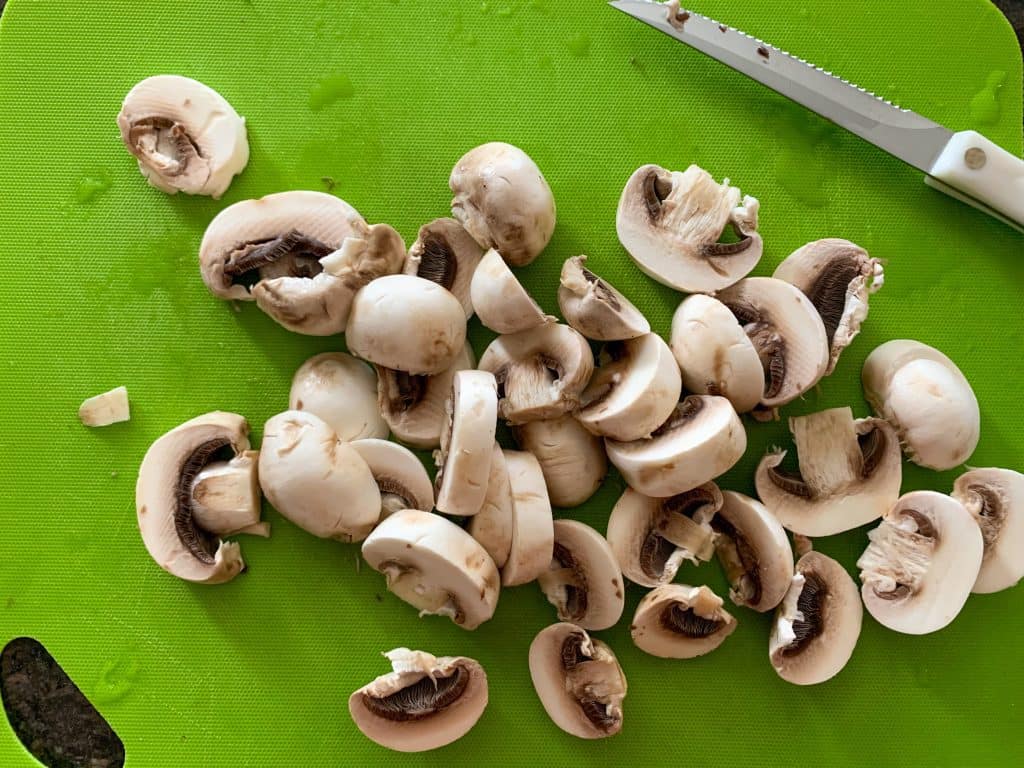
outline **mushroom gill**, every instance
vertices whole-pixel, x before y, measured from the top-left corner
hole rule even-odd
[[[802,652],[813,639],[820,636],[826,623],[825,607],[828,596],[828,586],[825,580],[813,571],[803,571],[804,582],[796,604],[801,617],[792,621],[793,641],[782,649],[782,656],[794,656]]]
[[[198,446],[185,461],[182,465],[175,484],[175,505],[173,519],[176,533],[181,541],[192,555],[204,564],[211,565],[215,562],[215,553],[219,543],[217,538],[197,526],[193,518],[193,505],[192,488],[195,480],[204,467],[212,461],[217,454],[230,446],[230,440],[226,438],[215,438]]]
[[[308,278],[314,277],[324,271],[319,260],[335,250],[314,238],[305,235],[297,230],[293,229],[278,237],[245,242],[238,245],[228,254],[223,271],[225,277],[234,285],[242,285],[250,289],[262,279],[286,276]]]
[[[458,700],[464,693],[470,681],[470,673],[462,666],[457,666],[452,674],[445,676],[426,675],[416,682],[389,695],[379,697],[363,692],[363,703],[367,710],[380,717],[391,721],[404,722],[420,720],[441,712]]]
[[[759,572],[759,562],[757,554],[744,535],[730,522],[721,515],[716,515],[711,521],[712,528],[718,535],[715,542],[715,549],[738,600],[745,604],[754,605],[761,601],[762,589]]]
[[[698,639],[708,637],[718,631],[725,624],[722,620],[706,618],[697,614],[692,607],[683,607],[679,602],[673,602],[666,606],[661,613],[659,618],[663,627],[672,632],[691,638]]]

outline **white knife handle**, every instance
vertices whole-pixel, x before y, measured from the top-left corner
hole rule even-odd
[[[931,184],[944,191],[949,187],[985,205],[1014,222],[1020,227],[1024,227],[1024,161],[975,131],[963,131],[954,134],[933,165],[929,175],[943,184]]]

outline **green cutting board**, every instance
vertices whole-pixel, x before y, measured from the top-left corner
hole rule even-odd
[[[1020,401],[1024,351],[1024,238],[922,185],[920,174],[739,76],[594,0],[277,1],[12,1],[2,18],[0,56],[0,645],[19,634],[38,638],[103,713],[126,744],[127,766],[544,765],[1024,765],[1023,590],[972,598],[953,626],[929,637],[898,636],[868,618],[848,668],[830,683],[803,690],[780,681],[767,661],[768,616],[736,608],[740,627],[718,651],[693,661],[660,661],[633,648],[626,627],[642,590],[630,586],[623,622],[600,636],[615,648],[629,681],[623,734],[597,744],[573,740],[550,723],[532,690],[527,668],[528,642],[555,615],[534,584],[503,592],[495,618],[473,633],[416,613],[386,592],[382,577],[360,564],[358,547],[312,539],[268,509],[273,537],[241,541],[249,572],[223,587],[195,586],[172,578],[150,561],[136,529],[133,492],[136,469],[148,445],[165,430],[199,413],[222,408],[247,415],[258,440],[264,420],[286,407],[290,375],[308,355],[343,347],[343,340],[290,335],[249,304],[238,311],[206,293],[195,256],[206,223],[230,202],[294,188],[328,189],[413,240],[419,225],[448,212],[447,175],[462,152],[486,140],[505,140],[524,147],[543,168],[558,201],[559,225],[547,253],[519,274],[548,311],[554,311],[558,270],[564,258],[583,252],[666,333],[680,296],[642,277],[617,242],[613,223],[618,196],[632,170],[649,161],[680,170],[695,162],[760,198],[765,256],[755,274],[765,275],[801,243],[826,236],[850,238],[887,261],[887,279],[862,333],[834,374],[787,415],[847,404],[866,416],[857,375],[866,353],[883,340],[907,336],[938,346],[961,365],[982,403],[982,442],[971,464],[1024,467],[1024,421]],[[917,0],[890,4],[852,0],[702,1],[702,9],[956,129],[978,128],[1011,151],[1021,152],[1021,56],[1012,32],[995,8],[982,0]],[[148,188],[120,143],[114,120],[123,96],[137,80],[159,72],[193,76],[215,87],[248,119],[252,161],[222,201],[170,196]],[[479,658],[489,674],[491,703],[477,727],[456,745],[408,758],[376,748],[353,727],[346,696],[387,668],[380,652],[399,645]],[[81,399],[125,383],[134,405],[131,423],[89,431],[75,417]],[[768,445],[786,443],[785,425],[751,425],[749,454],[720,484],[752,493],[752,469]],[[602,529],[623,483],[614,476],[585,508],[565,512]],[[851,569],[867,540],[861,529],[815,543]],[[949,490],[955,476],[906,467],[904,488]],[[0,723],[0,766],[33,765],[7,726]],[[717,564],[683,568],[677,580],[726,589]],[[478,352],[489,338],[473,323]]]

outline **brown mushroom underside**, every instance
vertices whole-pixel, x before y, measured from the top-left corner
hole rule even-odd
[[[568,615],[565,620],[578,621],[587,613],[588,599],[586,584],[578,564],[570,551],[560,543],[556,542],[553,548],[553,559],[564,569],[572,570],[576,584],[564,584],[565,594],[565,610]]]
[[[764,373],[764,398],[769,399],[777,396],[784,383],[786,371],[786,343],[777,332],[770,318],[766,317],[754,305],[744,302],[725,303],[743,328],[758,354]]]
[[[450,291],[457,277],[458,269],[457,260],[448,241],[440,235],[432,234],[421,242],[420,262],[417,268],[417,276],[440,285]]]
[[[212,461],[217,454],[230,446],[230,441],[226,438],[215,438],[200,445],[191,453],[181,466],[175,488],[174,526],[179,539],[189,552],[201,562],[208,565],[214,564],[216,551],[219,545],[219,540],[196,525],[193,516],[192,486],[196,478],[203,468]]]
[[[586,717],[594,726],[604,731],[610,731],[619,724],[619,719],[607,713],[607,706],[598,700],[586,698],[576,700],[579,706]],[[561,650],[561,660],[563,669],[567,671],[580,664],[592,661],[592,657],[585,654],[582,649],[582,645],[585,639],[582,633],[576,632],[569,635],[563,642]]]
[[[285,276],[312,278],[324,271],[319,260],[335,250],[319,240],[307,236],[296,230],[291,230],[277,237],[245,242],[238,245],[228,255],[224,268],[224,276],[234,285],[241,285],[250,288],[266,276],[261,273],[269,267],[274,266],[274,277]]]
[[[859,261],[863,253],[860,249],[849,249],[845,252],[838,254],[828,262],[806,292],[808,298],[817,310],[824,324],[829,345],[831,345],[845,309],[847,292],[852,281],[862,274]]]
[[[464,666],[457,666],[453,674],[445,677],[433,677],[428,675],[416,682],[390,695],[378,697],[363,692],[363,703],[366,709],[379,717],[396,722],[405,722],[421,720],[441,712],[458,700],[464,693],[470,681],[470,673]]]
[[[888,439],[884,431],[878,428],[874,428],[857,437],[863,460],[861,472],[861,478],[866,479],[873,475],[885,454],[888,446]],[[792,495],[808,499],[813,499],[814,495],[813,491],[806,483],[799,470],[784,469],[780,466],[768,467],[767,474],[770,480],[781,490]]]
[[[721,515],[716,515],[710,523],[714,531],[719,534],[716,543],[716,551],[731,584],[744,602],[755,605],[760,601],[762,592],[757,554],[743,535],[727,520]],[[742,578],[746,576],[746,588],[740,590]]]
[[[714,495],[702,486],[662,501],[658,516],[652,521],[654,524],[645,537],[639,553],[639,564],[643,572],[652,579],[662,578],[668,560],[676,550],[676,545],[659,535],[659,522],[663,522],[665,516],[672,514],[681,514],[691,519],[698,510],[714,501]]]
[[[798,655],[817,637],[821,635],[826,622],[826,609],[829,592],[827,583],[813,571],[804,571],[803,575],[805,580],[797,601],[797,608],[804,618],[793,621],[792,627],[795,637],[793,641],[782,650],[782,655],[789,657]]]
[[[156,170],[164,177],[176,177],[184,173],[192,160],[203,156],[199,148],[183,124],[160,116],[154,116],[137,119],[129,126],[128,141],[134,155]],[[161,138],[167,137],[176,150],[174,165],[170,166],[163,163],[157,164],[152,161],[151,151],[144,146],[144,140],[152,136],[153,148],[159,147]]]
[[[692,639],[698,639],[705,638],[715,633],[723,626],[724,622],[720,620],[712,619],[697,615],[692,608],[684,607],[679,602],[672,602],[664,608],[659,616],[660,623],[665,629]]]

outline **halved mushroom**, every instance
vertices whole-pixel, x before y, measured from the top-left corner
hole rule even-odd
[[[870,295],[881,289],[884,281],[884,270],[880,260],[870,257],[864,249],[847,240],[831,238],[808,243],[786,258],[776,269],[772,276],[792,284],[807,296],[818,311],[823,321],[830,349],[830,359],[825,375],[832,374],[842,352],[860,332],[861,325],[868,315]]]
[[[379,366],[412,374],[428,375],[440,373],[452,365],[466,341],[466,318],[461,304],[448,290],[428,280],[410,275],[388,275],[375,280],[359,291],[353,300],[346,335],[349,348],[354,354]]]
[[[622,703],[627,693],[626,678],[612,650],[605,643],[593,638],[582,628],[570,623],[557,623],[540,631],[532,641],[529,652],[529,665],[533,685],[547,714],[560,729],[579,738],[596,739],[615,735],[621,730],[623,721]]]
[[[609,460],[617,467],[629,485],[642,494],[659,498],[671,497],[696,488],[728,471],[742,456],[746,448],[746,433],[740,420],[729,401],[722,397],[690,395],[678,404],[668,419],[648,439],[625,442],[606,439],[605,445]]]
[[[353,293],[380,276],[398,274],[402,270],[406,259],[404,242],[396,230],[385,224],[376,224],[365,228],[358,236],[346,238],[338,250],[320,259],[320,264],[325,272],[342,280]]]
[[[262,498],[257,475],[259,451],[244,451],[228,461],[218,461],[209,463],[200,470],[191,484],[192,517],[196,526],[207,533],[220,537],[238,534],[247,534],[267,537],[270,533],[269,523],[260,522]]]
[[[711,482],[669,498],[650,498],[628,487],[613,508],[608,520],[607,538],[625,577],[642,586],[655,587],[672,581],[684,559],[696,564],[710,560],[715,551],[715,535],[710,523],[724,501],[717,485]]]
[[[138,162],[139,170],[152,186],[165,192],[208,195],[218,200],[228,188],[234,176],[241,173],[250,158],[245,121],[220,93],[194,79],[174,75],[160,75],[147,78],[136,84],[126,96],[117,119],[122,141]]]
[[[602,535],[589,526],[574,520],[557,520],[553,522],[554,535],[553,554],[548,571],[541,572],[538,582],[547,599],[556,609],[559,620],[568,621],[589,630],[605,630],[618,622],[624,607],[624,584],[621,571],[609,544]]]
[[[906,494],[886,513],[880,525],[868,534],[870,544],[857,562],[862,583],[861,594],[866,608],[879,623],[893,630],[909,634],[926,634],[943,628],[955,618],[965,603],[978,577],[983,557],[983,537],[978,523],[961,503],[951,497],[931,491],[918,491]]]
[[[650,324],[641,311],[620,292],[604,280],[584,266],[588,256],[581,255],[566,260],[561,271],[558,299],[560,311],[568,324],[589,339],[604,341],[628,340],[650,333]]]
[[[706,586],[694,587],[678,584],[663,584],[645,595],[638,605],[630,627],[633,641],[640,650],[657,657],[676,659],[694,658],[708,653],[717,648],[736,629],[736,619],[723,609],[723,600]]]
[[[876,413],[894,426],[909,459],[922,466],[941,471],[951,469],[967,461],[977,446],[980,435],[980,414],[977,400],[969,383],[955,363],[936,349],[912,340],[893,340],[880,345],[866,359],[862,373],[862,381],[866,398]]]
[[[350,715],[361,732],[377,744],[401,752],[421,752],[438,748],[458,740],[476,724],[488,704],[488,687],[486,673],[476,660],[464,657],[435,657],[428,653],[399,648],[383,654],[392,664],[392,673],[381,676],[351,694],[348,703]]]
[[[471,300],[477,315],[483,325],[496,333],[507,334],[529,330],[545,324],[555,322],[555,318],[546,314],[517,279],[498,251],[491,249],[483,257],[473,275],[470,288]]]
[[[733,603],[762,612],[771,610],[781,602],[789,587],[794,569],[792,548],[784,530],[778,520],[757,500],[735,492],[725,491],[723,495],[723,505],[710,523],[717,535],[715,546],[717,556],[731,585],[729,596]]]
[[[455,196],[452,202],[452,213],[483,248],[496,248],[511,266],[525,266],[534,260],[547,245],[555,229],[556,209],[552,193],[542,173],[532,159],[520,149],[506,143],[492,142],[477,147],[467,153],[457,162],[450,176],[449,187]]]
[[[499,569],[504,568],[511,551],[514,524],[513,499],[508,469],[502,448],[496,441],[493,446],[488,484],[483,505],[479,513],[469,518],[467,530],[484,548],[492,558]]]
[[[434,508],[434,487],[423,463],[408,449],[395,443],[379,439],[360,439],[350,444],[368,466],[381,495],[381,520],[403,509],[430,511]]]
[[[769,641],[769,657],[773,667],[782,679],[798,685],[814,685],[830,679],[840,672],[851,657],[860,634],[863,610],[856,584],[844,568],[836,561],[818,552],[810,551],[803,555],[797,563],[789,589],[776,611]]]
[[[484,251],[456,220],[441,217],[420,228],[417,239],[410,249],[403,270],[405,274],[418,276],[436,283],[450,291],[461,303],[468,319],[474,312],[470,291],[470,284]]]
[[[594,370],[593,355],[585,338],[570,327],[559,324],[547,324],[529,331],[500,336],[490,344],[479,361],[479,368],[493,373],[498,383],[499,415],[512,425],[553,418],[572,411],[579,405],[580,396]]]
[[[584,427],[594,434],[622,441],[646,439],[671,416],[679,401],[682,386],[679,368],[668,346],[657,334],[650,333],[634,339],[605,343],[599,358],[599,365],[582,395],[576,417]]]
[[[273,417],[266,422],[259,462],[259,478],[264,494],[281,515],[313,535],[345,542],[361,542],[379,520],[382,507],[381,495],[367,462],[325,422],[310,412],[288,411]]]
[[[743,327],[759,356],[763,367],[764,388],[761,403],[766,409],[788,404],[809,390],[822,379],[829,363],[829,346],[823,323],[815,307],[805,295],[789,283],[773,278],[755,277],[742,280],[717,295],[718,300],[727,306]]]
[[[213,584],[229,581],[243,569],[244,565],[237,543],[223,541],[199,527],[194,518],[193,483],[202,470],[212,462],[244,454],[250,448],[248,422],[240,415],[214,411],[193,419],[164,434],[150,446],[141,464],[136,487],[137,520],[143,541],[149,553],[159,566],[173,575],[189,581]]]
[[[311,357],[299,367],[293,377],[289,397],[289,410],[309,411],[323,420],[338,434],[343,443],[368,438],[387,438],[389,429],[377,406],[377,378],[372,369],[352,356],[341,352],[328,352]]]
[[[984,544],[984,556],[978,577],[972,589],[973,593],[992,593],[1014,586],[1024,577],[1024,474],[1008,469],[989,468],[969,470],[955,481],[952,495],[970,512],[980,526]]]
[[[382,521],[367,538],[362,547],[362,555],[370,566],[386,576],[388,590],[420,611],[420,616],[429,615],[446,616],[463,629],[472,630],[493,616],[499,596],[499,575],[492,559],[478,542],[464,530],[445,518],[429,512],[414,510],[401,510]]]
[[[568,508],[581,505],[597,491],[607,473],[607,459],[601,439],[591,434],[573,416],[565,415],[554,419],[530,422],[513,428],[513,434],[519,447],[535,456],[540,464],[551,503],[554,507]]]
[[[537,460],[532,454],[514,451],[503,451],[512,495],[512,535],[509,554],[501,573],[503,586],[515,586],[527,583],[537,578],[548,569],[553,555],[554,539],[552,512],[541,468]]]
[[[435,481],[437,492],[436,504],[439,511],[454,516],[473,516],[481,510],[487,490],[497,421],[497,396],[494,376],[484,371],[459,371],[454,376],[452,393],[445,407],[450,415],[442,433],[440,449],[435,452],[434,459],[438,469]]]
[[[684,172],[672,172],[655,165],[646,165],[635,171],[627,183],[619,203],[616,222],[619,239],[641,270],[658,282],[686,293],[718,291],[740,280],[756,266],[762,256],[763,242],[757,231],[758,201],[747,195],[740,205],[740,189],[730,186],[727,179],[720,186],[707,172],[693,164]],[[731,243],[720,242],[727,223],[740,239]]]
[[[845,407],[789,419],[799,459],[799,470],[791,471],[781,467],[787,451],[775,449],[761,460],[755,478],[758,497],[788,530],[813,537],[831,535],[855,528],[879,518],[898,500],[902,478],[901,451],[894,429],[884,420],[872,418],[854,420],[851,408]]]

